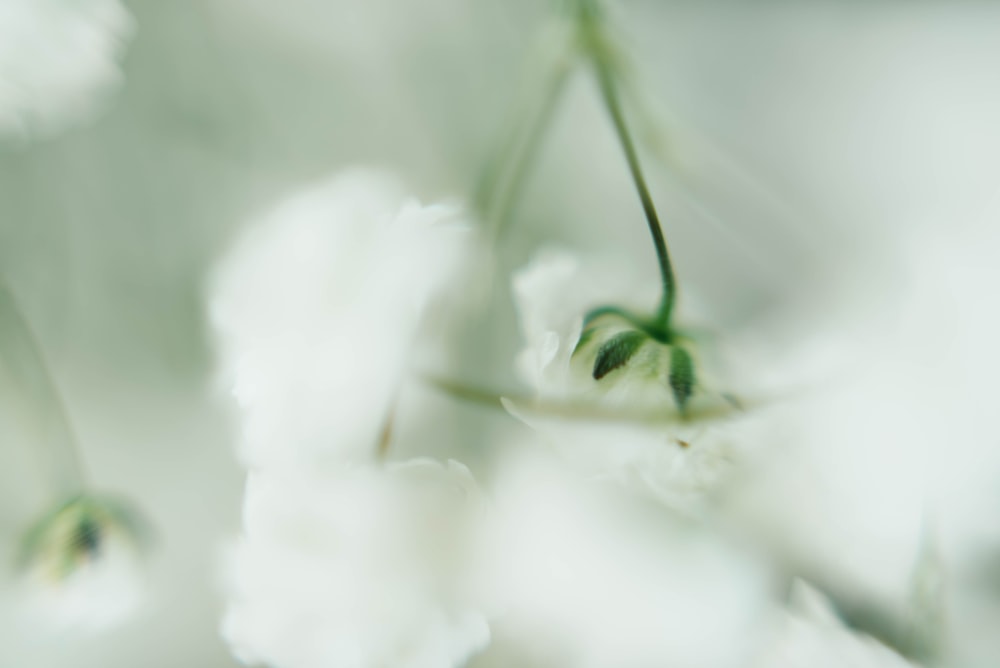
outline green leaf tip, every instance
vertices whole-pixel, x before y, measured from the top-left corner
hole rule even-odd
[[[668,380],[676,403],[680,410],[684,411],[687,403],[693,393],[695,384],[695,374],[693,361],[689,352],[680,346],[673,346],[671,350],[670,367]]]
[[[614,370],[623,366],[632,358],[645,341],[649,338],[644,332],[632,330],[619,333],[604,343],[598,351],[593,368],[593,378],[598,381]]]

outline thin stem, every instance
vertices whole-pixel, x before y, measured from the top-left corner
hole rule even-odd
[[[592,1],[582,0],[580,4],[580,26],[582,41],[586,45],[602,97],[625,155],[632,178],[639,196],[656,251],[662,279],[663,295],[657,315],[658,323],[668,328],[676,296],[676,281],[666,242],[656,210],[642,171],[637,152],[626,122],[617,90],[614,73],[609,64],[606,39],[601,30],[597,9]]]
[[[13,382],[17,396],[26,401],[28,412],[36,414],[40,445],[48,450],[54,486],[60,496],[70,496],[81,492],[86,485],[79,449],[66,407],[56,384],[45,362],[41,347],[12,293],[0,278],[0,368]]]
[[[560,32],[555,38],[550,34],[540,43],[539,54],[531,60],[531,72],[541,72],[530,86],[525,103],[515,117],[516,121],[482,171],[474,192],[473,201],[478,211],[484,215],[489,239],[495,242],[509,219],[543,143],[544,135],[550,124],[569,75],[580,56],[579,46],[572,33],[563,26],[552,26],[551,30]]]
[[[383,462],[387,460],[392,446],[395,430],[395,422],[399,404],[401,389],[397,387],[388,409],[384,418],[377,442],[375,446],[375,457],[377,461]]]
[[[531,398],[517,393],[500,392],[487,388],[465,384],[461,381],[433,375],[424,375],[421,380],[451,398],[493,409],[505,409],[516,414],[581,421],[612,423],[638,423],[654,425],[661,424],[694,423],[722,419],[746,409],[747,403],[722,395],[719,400],[683,413],[667,410],[631,410],[605,405],[591,401],[572,401]]]
[[[520,140],[513,144],[516,148],[513,152],[507,151],[505,156],[509,163],[505,179],[497,178],[497,187],[493,198],[486,203],[488,232],[491,242],[496,242],[510,217],[515,205],[519,199],[525,183],[543,144],[543,138],[550,124],[571,70],[569,59],[559,62],[544,86],[542,97],[534,113],[525,125]]]
[[[394,422],[393,415],[390,414],[386,419],[383,425],[376,448],[376,459],[380,461],[385,461],[388,457],[392,442],[393,432],[393,424]]]
[[[499,409],[503,409],[503,396],[512,396],[487,389],[466,384],[460,381],[439,376],[429,375],[423,375],[423,381],[441,392],[455,399],[488,407]]]

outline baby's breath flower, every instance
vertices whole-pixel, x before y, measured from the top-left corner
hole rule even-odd
[[[132,29],[132,19],[118,0],[4,0],[0,5],[0,135],[19,135],[48,134],[94,115],[103,105],[108,92],[118,85],[122,77],[118,62],[124,44]]]
[[[756,638],[767,606],[767,576],[751,558],[691,524],[677,523],[619,488],[581,479],[561,463],[538,454],[505,460],[497,477],[495,497],[483,529],[482,568],[484,598],[498,613],[493,623],[496,634],[514,642],[526,656],[542,660],[542,665],[569,665],[584,668],[640,668],[648,666],[697,666],[701,668],[734,668],[745,665],[758,651]]]
[[[376,448],[401,379],[411,357],[425,307],[457,274],[474,238],[460,208],[449,204],[420,205],[392,175],[374,170],[355,170],[336,174],[288,198],[246,231],[217,269],[210,296],[211,319],[218,338],[224,378],[241,408],[243,459],[253,467],[321,461],[331,463],[368,460]]]
[[[610,312],[592,319],[585,329],[585,315],[593,306],[624,295],[644,296],[622,269],[584,272],[581,261],[567,252],[545,252],[514,276],[514,291],[526,344],[518,358],[518,369],[540,399],[577,402],[612,413],[620,411],[622,420],[593,420],[584,409],[576,420],[550,416],[510,402],[507,406],[519,417],[543,433],[565,457],[595,475],[622,479],[649,491],[675,509],[686,512],[695,510],[724,477],[732,461],[729,433],[707,418],[729,414],[736,407],[730,398],[712,391],[697,362],[693,342],[679,339],[665,343],[627,320],[629,316]]]
[[[143,583],[140,548],[146,529],[132,508],[118,501],[86,494],[71,499],[43,518],[28,531],[22,547],[21,566],[24,572],[23,593],[28,614],[43,624],[56,628],[77,628],[97,630],[119,623],[135,609],[140,600]]]
[[[211,318],[219,339],[223,370],[239,405],[243,431],[242,455],[250,470],[244,505],[244,533],[227,558],[228,606],[221,631],[239,659],[284,668],[368,667],[447,668],[461,664],[489,640],[488,625],[463,594],[465,536],[478,504],[470,472],[453,461],[446,466],[426,460],[380,465],[375,458],[388,437],[394,399],[412,357],[427,306],[461,270],[474,239],[457,206],[420,204],[391,175],[377,171],[354,170],[338,174],[290,198],[249,229],[219,266],[211,291]]]
[[[488,625],[463,594],[463,568],[468,532],[479,511],[478,490],[467,468],[451,460],[446,465],[429,460],[412,460],[383,469],[369,466],[346,469],[335,475],[285,471],[250,474],[244,508],[245,534],[228,554],[229,605],[221,629],[239,659],[281,668],[325,668],[330,666],[418,668],[446,668],[460,665],[490,639]]]

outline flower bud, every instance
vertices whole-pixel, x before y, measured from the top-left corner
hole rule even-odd
[[[23,541],[20,565],[24,575],[25,604],[29,613],[46,624],[58,628],[82,628],[97,630],[112,626],[123,620],[138,604],[142,587],[140,555],[145,526],[132,508],[116,500],[85,494],[72,498],[38,521],[27,533]]]

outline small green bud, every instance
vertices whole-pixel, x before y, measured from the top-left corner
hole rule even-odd
[[[706,410],[725,412],[742,409],[740,402],[728,394],[708,391],[702,384],[704,380],[696,363],[696,338],[686,331],[662,326],[654,320],[616,306],[603,306],[591,310],[585,315],[581,334],[572,354],[593,379],[609,389],[620,380],[629,380],[629,401],[633,406],[644,401],[642,384],[649,382],[648,399],[684,419],[692,417],[691,410],[703,416]],[[707,402],[699,402],[698,408],[692,407],[696,396],[711,397]],[[618,369],[626,370],[608,380],[604,379]]]
[[[20,560],[23,568],[34,570],[54,582],[64,580],[80,568],[103,558],[111,540],[138,548],[145,533],[144,525],[131,508],[117,501],[89,495],[81,495],[71,499],[43,518],[30,528],[25,537]]]
[[[675,345],[671,347],[670,360],[670,367],[668,381],[678,408],[683,412],[693,393],[696,381],[693,361],[690,353],[679,345]]]
[[[89,494],[81,494],[71,498],[40,519],[25,535],[20,556],[21,583],[19,587],[21,607],[34,621],[52,630],[99,631],[112,627],[127,618],[140,604],[145,587],[145,574],[142,561],[142,544],[147,535],[145,525],[130,507],[118,501]]]

